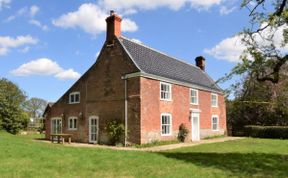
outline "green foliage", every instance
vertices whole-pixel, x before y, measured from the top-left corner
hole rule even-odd
[[[7,131],[14,134],[18,133],[19,131],[27,126],[28,120],[29,118],[27,114],[22,110],[21,106],[23,102],[24,102],[26,97],[23,91],[20,90],[20,88],[10,81],[6,79],[2,78],[1,80],[0,78],[0,113],[1,127]]]
[[[124,124],[121,123],[116,120],[108,122],[106,129],[111,140],[110,140],[113,145],[119,144],[120,141],[123,136],[125,131],[125,127]]]
[[[259,138],[273,138],[284,139],[288,139],[288,126],[259,126],[247,125],[249,126],[245,126],[245,129],[247,136]]]
[[[185,140],[189,132],[189,131],[185,125],[186,124],[181,123],[179,127],[178,140],[182,142],[185,142]]]
[[[282,126],[288,126],[288,79],[285,79],[276,85],[272,84],[269,82],[259,82],[255,79],[247,77],[243,82],[242,87],[237,88],[235,92],[235,99],[231,100],[227,100],[226,105],[228,130],[230,135],[245,135],[244,125],[260,125],[265,126],[269,125]]]

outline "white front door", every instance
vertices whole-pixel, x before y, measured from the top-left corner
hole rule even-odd
[[[200,117],[199,113],[194,113],[192,112],[191,120],[192,128],[192,141],[199,141],[200,139]]]
[[[98,116],[90,116],[89,119],[89,142],[92,143],[97,143],[98,141],[98,120],[99,120]]]
[[[51,121],[51,134],[61,134],[62,132],[62,119],[60,118],[52,118]]]

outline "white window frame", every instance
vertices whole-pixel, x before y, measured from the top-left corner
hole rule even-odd
[[[199,104],[199,91],[196,89],[190,89],[190,104],[197,105]],[[196,93],[196,101],[194,104],[192,101],[192,91],[195,91]]]
[[[160,120],[160,128],[161,136],[171,136],[172,134],[172,115],[169,113],[161,113]],[[170,119],[170,124],[163,124],[162,121],[162,116],[168,116]],[[169,133],[163,134],[162,130],[162,126],[170,126]]]
[[[211,106],[214,107],[218,107],[218,95],[214,93],[211,93]],[[216,105],[213,104],[213,96],[217,97],[216,98]]]
[[[168,83],[162,82],[160,82],[160,100],[167,101],[172,101],[172,85]],[[170,91],[168,91],[169,97],[170,98],[162,98],[162,94],[161,96],[162,92],[162,88],[161,87],[162,85],[166,85],[169,86]],[[165,92],[164,90],[163,92]]]
[[[212,115],[211,120],[211,130],[214,131],[219,131],[219,119],[218,115]],[[217,118],[217,123],[213,123],[213,118]],[[216,124],[217,124],[217,128],[215,130],[213,126],[215,124]]]
[[[69,104],[75,104],[80,103],[80,92],[71,92],[69,95]],[[75,101],[76,97],[75,96],[78,95],[79,95],[79,101]],[[72,103],[71,99],[71,96],[74,95],[74,101]]]
[[[68,118],[68,130],[77,130],[78,126],[78,119],[79,118],[72,116]],[[71,120],[73,120],[72,122],[72,126],[71,128],[70,121]],[[76,121],[76,126],[74,121],[75,119]]]

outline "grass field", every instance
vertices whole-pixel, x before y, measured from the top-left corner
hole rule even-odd
[[[250,138],[241,140],[210,144],[201,145],[189,148],[184,148],[170,151],[155,153],[132,151],[122,151],[103,149],[66,147],[58,144],[51,144],[33,141],[35,135],[29,136],[14,136],[0,131],[0,177],[47,177],[51,178],[57,177],[61,178],[66,177],[129,177],[160,177],[164,178],[171,177],[233,177],[273,177],[277,178],[284,177],[288,177],[288,140],[254,139]]]

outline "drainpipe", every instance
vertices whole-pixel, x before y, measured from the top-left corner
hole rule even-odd
[[[127,92],[127,79],[126,76],[122,77],[122,79],[124,79],[125,84],[124,82],[125,87],[124,85],[125,89],[124,87],[125,91],[125,142],[124,140],[125,147],[127,146],[128,132],[128,107]]]

